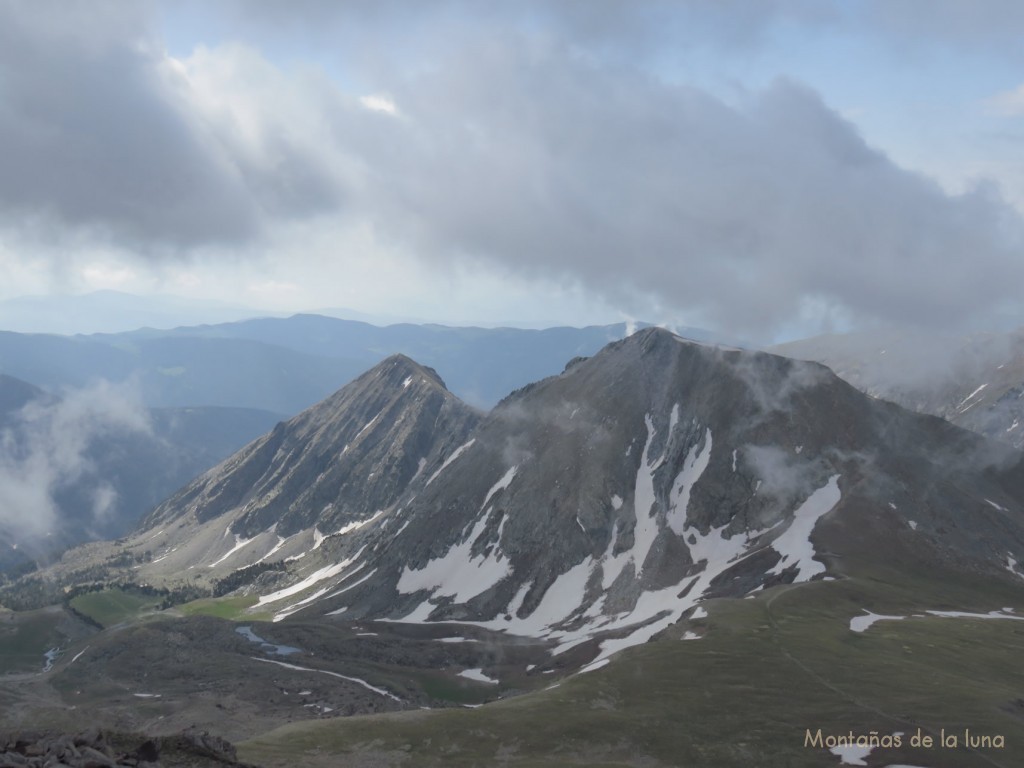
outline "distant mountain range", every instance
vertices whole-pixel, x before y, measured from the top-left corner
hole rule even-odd
[[[167,329],[200,324],[214,324],[263,317],[285,317],[294,313],[238,305],[216,300],[190,298],[165,293],[142,295],[108,289],[79,294],[22,296],[0,300],[0,330],[27,333],[45,333],[67,335],[101,333],[117,333],[143,328]],[[381,325],[399,323],[423,323],[427,321],[405,316],[363,312],[341,307],[314,309],[314,314]]]
[[[92,539],[118,537],[136,526],[140,518],[179,487],[269,429],[280,417],[274,413],[243,408],[213,407],[163,408],[117,413],[118,405],[98,401],[118,398],[118,392],[90,395],[75,394],[69,401],[12,377],[0,374],[0,484],[0,573],[23,570],[56,556],[68,546]]]
[[[230,323],[163,330],[145,329],[124,333],[65,336],[0,332],[0,371],[55,392],[63,387],[81,387],[99,378],[137,382],[144,404],[154,407],[233,406],[293,414],[305,409],[390,354],[402,353],[436,369],[456,395],[476,407],[489,408],[513,389],[558,372],[568,358],[592,354],[606,344],[625,335],[626,324],[580,328],[554,328],[542,330],[465,328],[430,325],[394,325],[385,327],[314,315],[298,315],[288,318],[263,318]],[[709,333],[687,328],[688,334],[705,340]]]
[[[267,316],[275,313],[213,300],[192,299],[166,294],[142,296],[113,290],[102,290],[84,294],[69,295],[25,296],[0,300],[0,330],[29,333],[82,334],[126,331],[141,327],[170,328],[188,324],[228,322],[259,316]]]

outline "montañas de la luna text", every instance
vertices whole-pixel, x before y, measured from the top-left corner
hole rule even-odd
[[[884,734],[877,731],[870,731],[866,734],[856,734],[851,731],[845,734],[824,734],[820,728],[813,732],[809,729],[805,730],[804,747],[833,748],[840,747],[879,748],[897,748],[907,745],[911,747],[930,749],[935,748],[956,749],[961,747],[975,749],[982,748],[1003,749],[1005,745],[1005,736],[1000,734],[994,735],[972,733],[968,727],[961,732],[951,732],[941,729],[938,736],[923,732],[919,729],[909,736],[902,732]]]

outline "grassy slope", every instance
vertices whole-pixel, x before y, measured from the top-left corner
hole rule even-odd
[[[60,611],[44,609],[25,613],[4,613],[0,618],[0,675],[21,672],[38,672],[43,668],[45,651],[55,647],[59,647],[66,642],[66,638],[58,629],[64,616]]]
[[[971,753],[964,750],[875,750],[871,765],[902,763],[940,768],[1019,765],[1024,758],[1024,720],[1014,702],[1024,698],[1024,622],[929,618],[877,623],[863,635],[849,631],[849,619],[867,606],[878,612],[900,614],[931,607],[986,611],[1011,605],[1024,615],[1024,593],[1010,585],[921,580],[876,571],[854,579],[775,589],[755,600],[716,601],[709,618],[693,623],[707,631],[702,641],[678,641],[679,633],[624,653],[604,669],[570,678],[556,688],[470,710],[417,712],[289,724],[242,745],[242,758],[268,765],[321,765],[339,765],[339,754],[372,753],[383,763],[423,766],[561,766],[565,765],[826,766],[840,762],[825,750],[804,748],[805,728],[826,733],[913,732],[920,727],[937,735],[940,729],[1005,735],[1006,749]]]
[[[157,612],[162,597],[147,596],[130,590],[114,588],[92,593],[88,593],[75,597],[71,602],[72,607],[105,627],[141,619]],[[246,611],[258,602],[257,596],[201,598],[172,608],[162,615],[171,616],[181,615],[185,616],[206,615],[236,621],[253,621],[270,620],[272,614],[268,612],[251,613]]]
[[[267,611],[262,612],[248,613],[247,610],[258,603],[258,595],[238,597],[206,598],[195,600],[177,607],[177,611],[186,616],[202,615],[215,617],[235,621],[269,621],[273,614]]]
[[[113,588],[101,591],[83,594],[72,599],[71,606],[80,613],[89,617],[104,627],[108,627],[140,618],[143,614],[155,612],[163,597],[146,595],[130,590]]]

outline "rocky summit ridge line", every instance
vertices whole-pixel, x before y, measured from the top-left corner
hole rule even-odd
[[[565,372],[514,392],[483,418],[446,391],[436,374],[403,357],[390,358],[320,404],[277,428],[166,501],[126,547],[152,549],[152,561],[138,566],[137,576],[154,582],[182,572],[207,580],[279,558],[287,569],[262,574],[240,589],[277,618],[331,616],[413,622],[459,621],[547,640],[559,654],[584,645],[592,663],[652,636],[714,596],[742,597],[776,584],[838,577],[865,562],[894,562],[1021,579],[1016,563],[1024,559],[1022,454],[936,419],[867,397],[818,364],[695,343],[659,329],[646,329],[566,368]]]
[[[823,367],[767,355],[703,346],[652,328],[606,348],[602,353],[510,396],[483,420],[442,483],[429,486],[394,514],[399,534],[363,532],[336,553],[350,559],[331,591],[300,606],[304,612],[409,621],[463,621],[549,639],[562,651],[601,637],[598,658],[650,637],[711,596],[742,596],[775,584],[827,577],[827,568],[879,555],[1007,574],[1020,556],[1021,531],[1020,456],[934,418],[918,416],[863,396]]]
[[[356,530],[394,506],[411,486],[425,482],[426,474],[469,433],[481,417],[449,392],[436,372],[400,355],[388,358],[328,398],[272,430],[159,505],[141,526],[150,561],[140,566],[140,576],[156,581],[166,573],[192,568],[197,579],[214,578],[247,565],[299,556],[318,548],[325,538]]]

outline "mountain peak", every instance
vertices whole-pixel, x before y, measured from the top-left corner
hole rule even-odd
[[[985,570],[998,577],[1024,558],[1013,512],[1022,492],[1018,483],[979,469],[986,443],[948,424],[863,395],[817,364],[691,342],[663,329],[649,328],[518,392],[483,417],[442,388],[435,374],[402,354],[388,358],[324,402],[279,427],[163,504],[133,544],[161,553],[137,572],[151,581],[202,563],[201,578],[214,578],[259,563],[283,560],[288,572],[253,584],[276,617],[344,614],[345,618],[477,622],[484,627],[545,639],[564,651],[589,643],[599,662],[619,649],[647,641],[709,598],[744,597],[776,585],[833,577],[876,563],[878,557]]]
[[[707,341],[695,339],[680,335],[675,332],[659,326],[651,326],[638,330],[624,339],[619,343],[631,346],[638,346],[644,353],[652,350],[665,348],[670,344],[680,344],[689,346],[714,350],[719,349],[726,349],[731,350],[737,348],[726,345],[722,345]]]
[[[421,483],[463,442],[479,420],[479,415],[447,390],[437,372],[403,355],[392,355],[321,402],[283,423],[191,484],[158,508],[143,524],[143,528],[171,518],[190,517],[200,529],[208,526],[222,538],[208,548],[217,555],[211,568],[223,562],[226,567],[251,564],[255,557],[266,556],[288,537],[293,548],[309,547],[331,531],[350,530],[396,504],[415,480]],[[232,533],[236,542],[256,542],[235,557],[219,550],[230,545]],[[182,553],[182,557],[207,558],[207,550]],[[293,554],[285,547],[282,556]]]
[[[386,358],[364,375],[367,376],[384,377],[388,384],[398,384],[404,388],[412,385],[417,377],[424,380],[420,383],[433,383],[448,392],[447,386],[435,369],[420,364],[406,355],[398,353]]]

